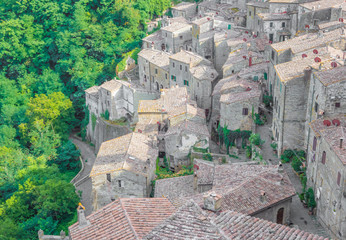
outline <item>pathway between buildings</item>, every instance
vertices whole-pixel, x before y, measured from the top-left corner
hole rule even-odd
[[[94,148],[87,143],[84,142],[79,138],[71,134],[70,139],[77,147],[80,150],[82,159],[84,162],[84,169],[75,181],[74,185],[75,185],[78,194],[82,193],[81,196],[81,202],[86,209],[85,211],[86,215],[90,215],[92,211],[92,183],[90,178],[89,175],[93,166],[96,156],[94,152]]]
[[[291,215],[290,219],[292,223],[302,230],[325,237],[329,237],[328,233],[320,224],[316,218],[316,216],[312,216],[308,214],[308,209],[304,207],[299,198],[298,195],[295,195],[292,200],[291,211]],[[267,160],[268,164],[279,164],[280,160],[274,153],[272,148],[270,145],[272,142],[272,134],[271,130],[272,118],[271,114],[267,114],[267,123],[262,126],[257,126],[257,132],[265,142],[262,147],[262,151],[263,159]],[[293,170],[289,162],[285,164],[283,164],[286,172],[295,188],[296,192],[301,193],[302,191],[302,186],[299,178]]]

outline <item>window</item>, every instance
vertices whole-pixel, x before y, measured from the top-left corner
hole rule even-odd
[[[275,55],[274,50],[272,50],[271,57],[273,61],[275,57]]]
[[[197,82],[197,87],[199,87],[199,82]]]
[[[168,79],[168,74],[166,72],[165,77],[165,79]]]
[[[187,72],[187,66],[185,66],[185,72]]]
[[[107,91],[107,95],[109,95],[109,91]]]
[[[184,80],[184,85],[189,86],[189,82],[186,80]]]
[[[122,180],[118,180],[117,183],[118,181],[118,187],[123,187],[123,183]]]
[[[149,48],[149,43],[147,43],[147,48]]]
[[[110,106],[110,102],[108,101],[107,100],[107,105]]]
[[[242,113],[242,115],[248,115],[248,108],[243,108]]]
[[[155,74],[158,74],[158,69],[155,69]]]
[[[318,112],[318,108],[319,106],[317,102],[315,102],[315,106],[314,109],[316,113]]]
[[[337,185],[340,186],[341,178],[341,174],[342,173],[338,172],[337,181]]]
[[[152,82],[154,82],[154,76],[152,76]]]
[[[165,37],[167,37],[167,33],[165,33]]]
[[[173,64],[173,68],[175,68],[175,63],[173,61],[172,66]]]
[[[111,182],[111,176],[108,172],[106,175],[107,177],[107,181],[110,182]]]
[[[180,70],[182,70],[182,65],[180,65]]]
[[[327,152],[323,151],[322,156],[322,164],[325,164],[326,160],[326,153]]]
[[[335,103],[335,107],[338,108],[340,107],[340,102],[336,102],[338,103]]]
[[[251,11],[249,11],[249,16],[251,16]]]
[[[176,81],[176,77],[173,75],[172,74],[171,79],[174,81]]]
[[[273,27],[273,22],[270,22],[270,27]]]
[[[144,72],[146,69],[144,65],[144,67]]]
[[[282,28],[286,27],[285,26],[285,22],[282,22]]]
[[[179,36],[179,37],[182,41],[183,37],[183,36]]]
[[[317,139],[318,138],[314,137],[313,142],[313,151],[316,151]]]
[[[229,23],[228,28],[229,29],[231,29],[231,25]]]

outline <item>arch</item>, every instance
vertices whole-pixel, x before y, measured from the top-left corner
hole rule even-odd
[[[157,90],[161,89],[159,88],[159,84],[160,83],[156,82],[156,90]]]
[[[284,208],[280,208],[277,212],[277,218],[276,222],[279,224],[283,224],[284,212]]]

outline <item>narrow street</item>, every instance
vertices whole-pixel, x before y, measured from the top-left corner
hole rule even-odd
[[[309,232],[325,237],[329,237],[328,233],[321,225],[316,218],[316,216],[310,215],[308,213],[308,209],[304,207],[299,198],[296,194],[292,199],[290,220],[294,227],[298,228],[305,231]],[[267,164],[279,164],[280,160],[276,155],[270,145],[272,142],[272,133],[271,131],[272,117],[270,113],[266,114],[267,120],[265,124],[261,126],[257,126],[257,132],[265,142],[262,147],[262,151],[263,159],[267,160]],[[289,162],[283,165],[297,193],[302,193],[302,186],[299,178],[293,170]]]
[[[71,134],[70,139],[76,146],[79,150],[80,150],[82,159],[84,162],[84,168],[80,175],[77,179],[75,179],[74,183],[78,195],[82,191],[81,202],[86,209],[85,211],[86,215],[90,215],[92,211],[92,183],[90,178],[89,175],[92,169],[96,156],[94,152],[94,147],[93,147],[87,143],[82,141],[81,139]]]

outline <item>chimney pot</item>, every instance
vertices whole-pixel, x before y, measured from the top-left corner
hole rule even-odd
[[[265,191],[261,191],[260,198],[260,200],[262,203],[267,201],[267,197]]]
[[[84,228],[86,226],[90,225],[90,224],[89,220],[86,219],[84,210],[86,209],[84,207],[80,202],[79,205],[77,209],[78,214],[78,218],[79,228]]]
[[[206,209],[215,212],[219,211],[221,207],[221,200],[222,200],[221,196],[216,194],[215,192],[210,192],[212,193],[208,193],[203,197],[204,199],[204,209]]]

